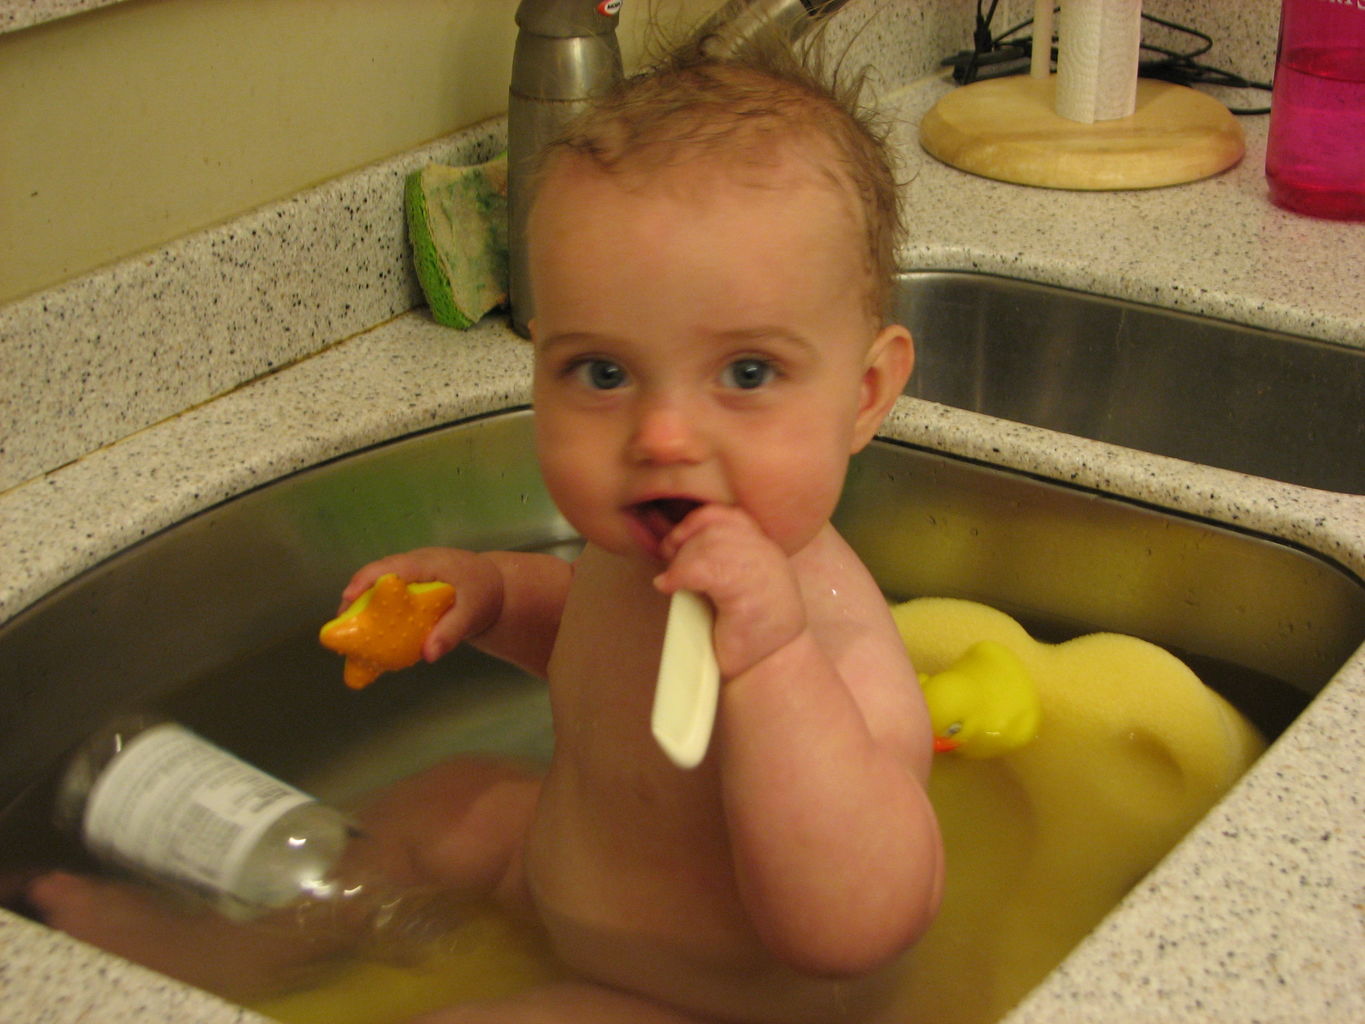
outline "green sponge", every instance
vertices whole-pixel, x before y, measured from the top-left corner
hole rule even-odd
[[[463,168],[432,164],[407,176],[405,188],[405,211],[416,272],[435,321],[464,330],[507,299],[507,157],[505,152],[487,163]]]

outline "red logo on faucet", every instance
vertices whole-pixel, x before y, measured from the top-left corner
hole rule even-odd
[[[619,14],[623,0],[602,0],[597,6],[598,13],[604,16],[613,16]]]

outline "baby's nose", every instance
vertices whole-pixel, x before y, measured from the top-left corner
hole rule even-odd
[[[630,455],[635,461],[662,464],[699,461],[705,454],[705,440],[698,426],[685,407],[675,403],[662,401],[651,401],[642,404],[638,412],[630,445]]]

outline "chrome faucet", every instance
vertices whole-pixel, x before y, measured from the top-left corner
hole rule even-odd
[[[526,336],[533,311],[525,244],[529,177],[540,151],[595,96],[605,92],[622,77],[622,61],[616,35],[621,0],[522,0],[515,15],[519,30],[515,45],[508,107],[508,203],[509,291],[514,329]]]
[[[513,328],[526,336],[534,308],[527,263],[526,240],[529,177],[541,149],[556,137],[569,120],[586,108],[592,98],[610,89],[622,77],[622,64],[616,31],[622,0],[522,0],[515,15],[518,28],[509,94],[509,289]],[[812,23],[840,8],[847,0],[729,0],[709,21],[701,46],[708,55],[723,57],[736,52],[759,32],[781,31],[796,39]]]

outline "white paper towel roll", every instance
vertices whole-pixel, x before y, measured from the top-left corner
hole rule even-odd
[[[1084,123],[1127,117],[1134,112],[1141,31],[1141,0],[1062,0],[1058,28],[1058,66],[1055,112],[1061,116]]]

